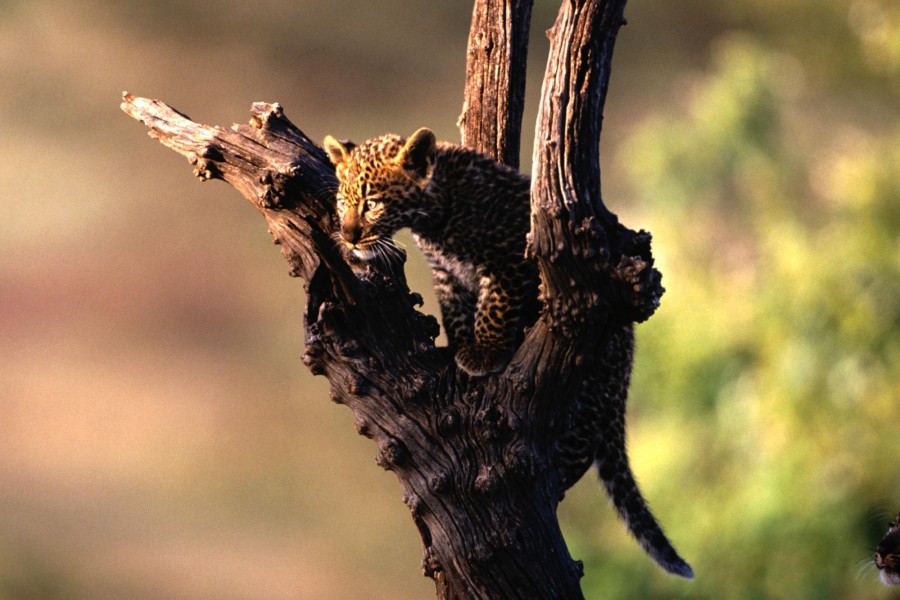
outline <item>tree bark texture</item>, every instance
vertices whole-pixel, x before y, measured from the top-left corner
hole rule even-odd
[[[600,192],[599,139],[617,29],[624,23],[624,0],[565,2],[550,33],[551,48],[541,94],[533,154],[532,211],[533,228],[529,239],[529,252],[537,258],[544,286],[543,299],[547,310],[557,325],[570,332],[608,330],[607,321],[613,321],[612,326],[644,321],[655,312],[662,294],[661,275],[653,266],[649,232],[632,232],[620,224],[616,216],[605,207]]]
[[[433,344],[439,330],[436,318],[416,311],[422,297],[409,291],[400,265],[355,266],[348,264],[330,236],[335,230],[335,174],[324,152],[286,118],[279,104],[254,103],[250,123],[226,129],[198,124],[161,102],[125,94],[122,109],[149,127],[151,136],[188,158],[197,177],[222,179],[236,188],[262,213],[294,276],[303,278],[307,293],[304,362],[314,374],[328,377],[332,399],[353,409],[357,431],[377,443],[376,463],[395,473],[424,544],[423,573],[434,579],[439,599],[520,598],[539,599],[580,598],[581,565],[570,557],[555,515],[563,493],[553,445],[566,423],[570,399],[589,379],[592,363],[617,325],[646,319],[657,306],[662,289],[649,250],[649,234],[624,229],[600,199],[598,149],[600,124],[614,41],[621,22],[625,0],[565,0],[554,27],[536,139],[529,252],[541,267],[543,312],[503,373],[474,379],[457,369],[450,352]],[[489,33],[470,36],[469,77],[462,125],[464,140],[511,164],[517,159],[524,77],[524,50],[531,2],[477,0],[472,25]]]
[[[466,81],[464,104],[458,123],[461,131],[462,145],[475,149],[502,163],[518,168],[521,137],[521,124],[524,107],[528,42],[533,0],[475,0],[467,48]]]

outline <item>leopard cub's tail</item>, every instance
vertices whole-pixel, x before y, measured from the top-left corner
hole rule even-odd
[[[665,535],[662,529],[651,512],[638,487],[627,460],[623,453],[612,451],[608,448],[601,448],[595,463],[608,494],[618,513],[645,552],[669,573],[690,579],[694,576],[691,566],[680,557]]]

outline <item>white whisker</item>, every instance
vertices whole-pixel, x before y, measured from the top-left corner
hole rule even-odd
[[[400,244],[391,238],[387,237],[382,237],[378,239],[379,249],[385,257],[397,261],[401,261],[404,257],[405,251],[400,246]]]
[[[857,581],[861,580],[867,576],[870,571],[877,571],[877,568],[875,567],[874,560],[870,557],[871,558],[862,559],[858,560],[859,564],[856,570],[856,579]]]

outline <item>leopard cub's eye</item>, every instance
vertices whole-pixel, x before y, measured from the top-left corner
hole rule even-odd
[[[374,211],[381,206],[381,201],[374,199],[370,199],[366,201],[366,209],[370,211]]]
[[[338,211],[342,211],[345,209],[346,205],[345,199],[342,196],[338,195],[336,201],[336,208]]]

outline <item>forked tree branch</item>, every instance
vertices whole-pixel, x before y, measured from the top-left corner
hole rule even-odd
[[[322,150],[287,120],[278,104],[254,103],[250,124],[225,129],[200,125],[162,103],[125,94],[122,109],[148,126],[152,136],[189,159],[198,177],[224,179],[260,210],[294,275],[304,278],[307,291],[305,365],[330,380],[332,399],[354,410],[357,430],[378,444],[377,464],[395,473],[424,544],[423,573],[435,580],[438,598],[580,598],[580,565],[570,558],[556,519],[556,507],[564,492],[555,462],[555,442],[564,426],[572,392],[583,383],[613,324],[646,319],[654,309],[662,290],[649,251],[649,235],[624,229],[601,202],[596,146],[614,39],[622,19],[624,0],[566,0],[554,27],[537,136],[532,204],[533,224],[529,247],[542,272],[545,310],[503,373],[475,379],[458,370],[448,350],[433,346],[439,328],[435,319],[414,310],[422,298],[410,293],[398,265],[364,268],[349,264],[333,242],[335,176]],[[530,1],[477,0],[470,43],[467,95],[462,121],[464,140],[512,165],[517,161],[525,51]],[[479,6],[489,15],[502,8],[504,17],[479,21]],[[477,97],[474,90],[497,90]]]

